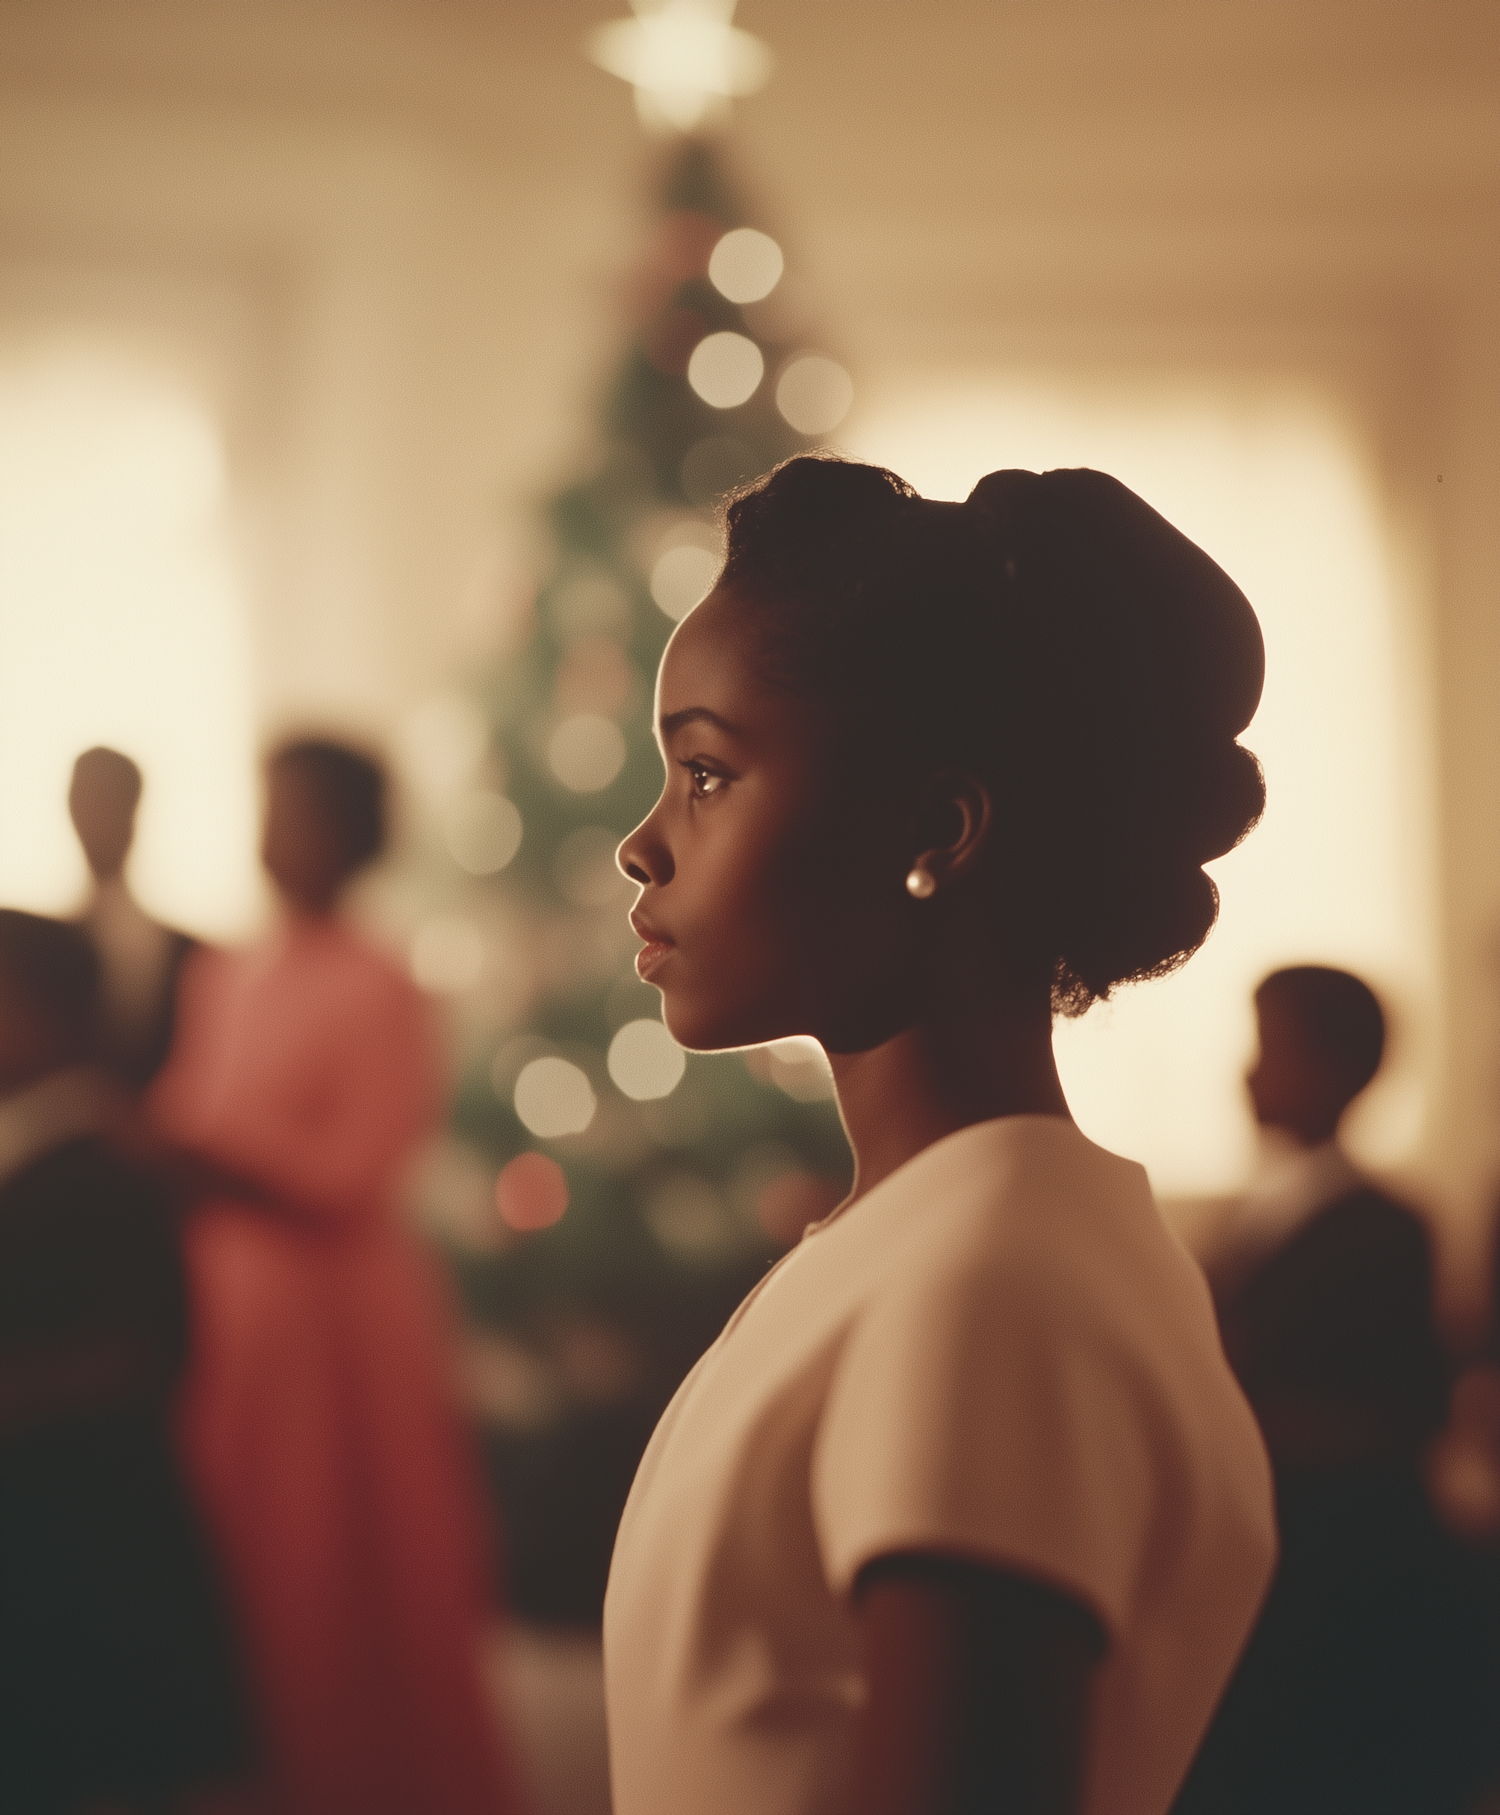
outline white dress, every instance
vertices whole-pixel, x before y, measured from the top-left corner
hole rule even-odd
[[[750,1295],[672,1401],[644,1457],[618,1534],[605,1611],[606,1673],[615,1815],[845,1815],[855,1723],[864,1694],[851,1586],[864,1563],[898,1550],[950,1554],[1051,1583],[1093,1610],[1109,1638],[1094,1690],[1083,1806],[1088,1815],[1159,1815],[1167,1809],[1250,1629],[1274,1564],[1275,1540],[1270,1473],[1253,1419],[1224,1361],[1209,1296],[1198,1268],[1161,1222],[1142,1168],[1097,1148],[1062,1118],[1012,1117],[971,1127],[934,1144],[797,1246]]]

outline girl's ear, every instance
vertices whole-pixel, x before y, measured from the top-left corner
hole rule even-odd
[[[936,772],[923,783],[916,804],[915,842],[917,847],[907,881],[908,890],[918,899],[933,895],[973,870],[987,842],[993,818],[991,795],[983,782],[969,771],[953,769]]]

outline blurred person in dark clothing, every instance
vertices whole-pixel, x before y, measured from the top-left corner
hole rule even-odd
[[[106,747],[93,747],[76,758],[69,794],[69,811],[92,876],[92,893],[79,921],[98,955],[101,972],[95,1055],[133,1089],[143,1089],[163,1063],[172,1039],[178,976],[183,962],[196,943],[188,936],[157,923],[138,905],[125,880],[124,870],[134,838],[136,813],[142,791],[141,771],[129,757]]]
[[[1244,1200],[1208,1263],[1227,1355],[1261,1423],[1276,1477],[1283,1554],[1261,1618],[1176,1806],[1176,1815],[1435,1815],[1467,1808],[1484,1774],[1490,1646],[1483,1567],[1440,1527],[1424,1492],[1420,1457],[1445,1420],[1450,1368],[1434,1319],[1432,1250],[1423,1218],[1358,1173],[1338,1140],[1346,1111],[1374,1077],[1384,1055],[1385,1019],[1374,993],[1353,974],[1317,965],[1275,971],[1255,993],[1260,1049],[1246,1084],[1273,1159],[1261,1187]]]
[[[190,1789],[228,1780],[245,1764],[245,1747],[227,1635],[214,1576],[171,1453],[168,1415],[187,1340],[185,1285],[172,1210],[156,1186],[103,1139],[119,1088],[86,1065],[99,967],[78,927],[0,909],[0,1807],[9,1815],[61,1815],[86,1808],[169,1809]]]

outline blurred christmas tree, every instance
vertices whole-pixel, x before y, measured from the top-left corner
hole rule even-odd
[[[748,224],[709,141],[680,139],[667,162],[654,234],[639,281],[635,335],[602,412],[599,450],[587,473],[544,506],[546,557],[528,640],[484,686],[494,786],[469,792],[448,811],[451,855],[483,884],[526,973],[518,1019],[472,1047],[456,1102],[454,1136],[497,1174],[496,1207],[510,1233],[497,1252],[455,1257],[467,1308],[483,1334],[470,1351],[476,1399],[489,1410],[489,1446],[506,1523],[511,1599],[520,1614],[545,1621],[597,1619],[615,1524],[641,1449],[667,1397],[769,1260],[843,1193],[849,1163],[821,1053],[796,1041],[748,1055],[684,1055],[661,1025],[658,994],[636,979],[627,911],[633,892],[613,864],[616,844],[653,806],[663,775],[651,727],[652,678],[671,627],[710,587],[720,558],[714,508],[724,492],[827,433],[848,408],[851,387],[841,368],[791,337],[778,245]],[[450,959],[439,940],[426,958],[439,972]]]

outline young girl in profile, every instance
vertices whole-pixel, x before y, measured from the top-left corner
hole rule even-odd
[[[658,678],[658,730],[668,775],[659,803],[620,851],[638,885],[639,973],[661,989],[668,1028],[689,1049],[716,1050],[811,1034],[828,1051],[857,1168],[853,1191],[753,1291],[674,1398],[643,1460],[617,1540],[604,1623],[615,1815],[946,1815],[959,1811],[1159,1815],[1168,1807],[1256,1613],[1275,1552],[1268,1469],[1253,1421],[1224,1363],[1204,1281],[1160,1221],[1143,1170],[1092,1145],[1073,1125],[1052,1058],[1051,1020],[1186,961],[1213,925],[1218,897],[1200,866],[1242,838],[1264,803],[1258,764],[1236,741],[1259,700],[1264,654],[1252,609],[1216,564],[1117,481],[1090,470],[992,473],[962,506],[925,501],[884,469],[803,456],[731,502],[721,581],[673,635]]]

